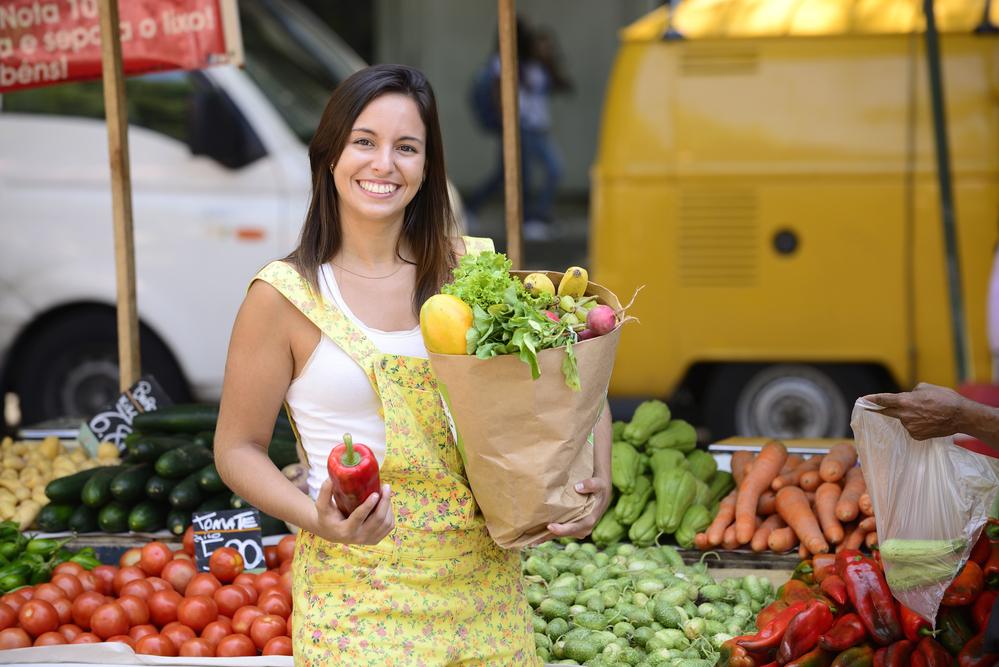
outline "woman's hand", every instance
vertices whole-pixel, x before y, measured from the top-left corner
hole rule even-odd
[[[386,484],[382,484],[381,493],[375,493],[370,496],[346,518],[333,502],[332,483],[328,478],[321,487],[315,504],[317,512],[314,525],[307,529],[326,540],[335,543],[373,545],[377,544],[391,532],[395,525],[391,502],[391,488]]]
[[[602,477],[593,477],[577,483],[574,488],[576,492],[582,495],[592,495],[597,499],[593,510],[590,514],[575,522],[562,524],[553,523],[548,525],[548,530],[556,537],[566,537],[585,538],[592,530],[606,510],[611,498],[611,481]]]

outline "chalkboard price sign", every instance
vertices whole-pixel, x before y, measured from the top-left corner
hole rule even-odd
[[[99,443],[106,441],[111,442],[117,446],[120,452],[124,453],[125,449],[124,439],[132,432],[132,422],[135,416],[141,413],[153,411],[160,407],[172,405],[171,400],[153,376],[145,375],[127,391],[121,394],[113,403],[106,406],[97,414],[81,425],[78,439],[89,454],[94,458]]]
[[[243,557],[245,571],[266,570],[258,510],[251,508],[245,509],[204,512],[197,512],[192,515],[196,564],[198,571],[209,572],[209,561],[213,552],[220,547],[232,547]]]

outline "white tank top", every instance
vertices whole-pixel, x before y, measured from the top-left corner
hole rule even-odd
[[[326,461],[332,448],[341,441],[345,433],[350,433],[354,442],[365,444],[372,450],[380,466],[384,463],[386,448],[385,420],[378,414],[381,404],[364,370],[326,334],[322,334],[319,342],[299,376],[290,385],[286,398],[309,462],[308,482],[310,495],[316,499],[319,488],[328,477]],[[368,327],[355,316],[344,301],[330,266],[326,263],[320,269],[318,278],[322,296],[327,303],[340,309],[372,342],[378,351],[388,354],[428,358],[419,327],[406,331],[387,332]]]

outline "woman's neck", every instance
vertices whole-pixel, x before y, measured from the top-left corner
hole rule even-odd
[[[333,259],[334,263],[345,264],[351,269],[376,273],[380,269],[391,267],[399,264],[399,254],[408,259],[409,252],[400,241],[403,219],[391,222],[368,220],[354,220],[345,215],[341,220],[342,240],[341,246]]]

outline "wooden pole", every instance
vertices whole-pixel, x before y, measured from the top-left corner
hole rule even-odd
[[[141,370],[137,310],[129,155],[127,130],[128,124],[125,102],[122,57],[119,28],[119,12],[117,0],[99,0],[103,85],[110,165],[115,249],[117,293],[117,326],[119,357],[119,386],[123,393],[138,380]]]
[[[498,20],[501,72],[501,105],[505,187],[507,254],[514,269],[522,268],[523,250],[521,233],[522,211],[522,199],[521,184],[518,85],[518,62],[515,0],[498,0]]]

